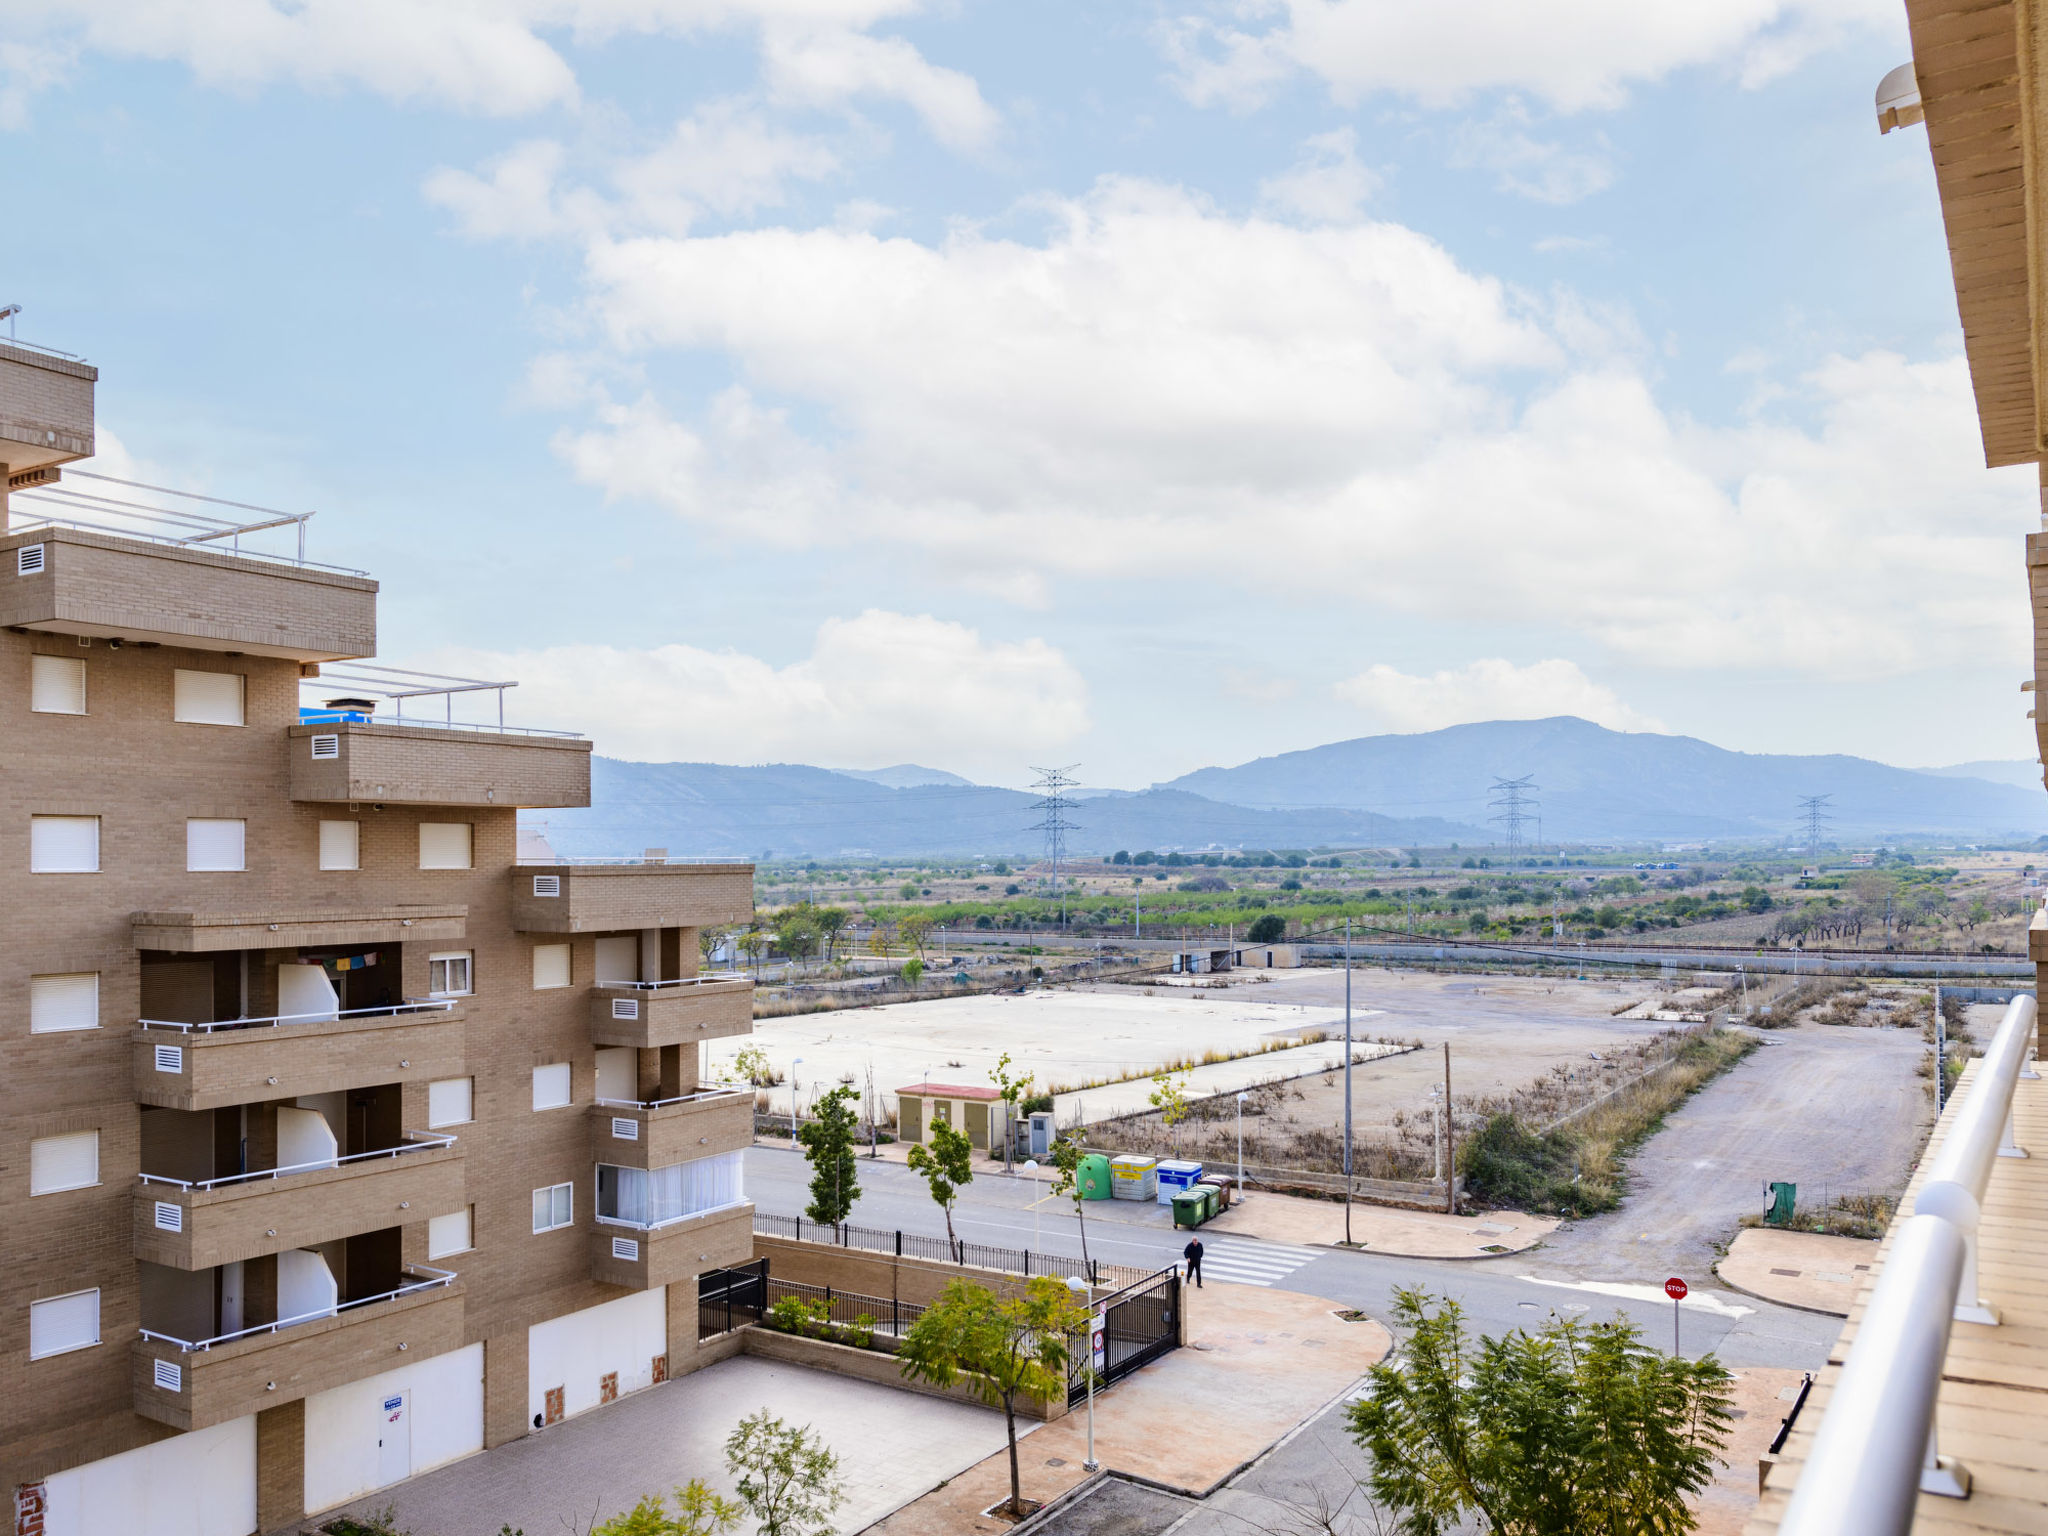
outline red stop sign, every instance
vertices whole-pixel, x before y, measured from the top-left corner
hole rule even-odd
[[[1676,1277],[1671,1277],[1664,1283],[1664,1289],[1667,1295],[1675,1301],[1682,1300],[1688,1293],[1687,1283],[1683,1279]]]

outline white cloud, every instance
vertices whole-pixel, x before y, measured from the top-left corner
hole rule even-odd
[[[948,578],[1027,602],[1068,578],[1214,574],[1280,593],[1349,597],[1417,615],[1473,611],[1497,622],[1544,625],[1643,664],[1872,676],[1979,658],[2025,642],[2008,593],[2011,539],[2029,524],[2025,476],[1983,472],[1964,362],[1865,354],[1786,379],[1743,426],[1715,429],[1670,413],[1657,401],[1625,316],[1599,316],[1568,294],[1542,305],[1460,265],[1432,241],[1388,222],[1308,227],[1227,215],[1170,187],[1110,180],[1084,199],[1047,205],[1051,228],[1036,242],[957,229],[935,244],[833,228],[591,242],[587,264],[590,312],[619,364],[665,350],[720,358],[737,380],[690,409],[581,365],[589,414],[560,433],[557,446],[588,484],[666,505],[690,520],[797,547],[892,546],[926,557]]]
[[[1288,171],[1259,183],[1261,203],[1316,223],[1346,223],[1357,219],[1364,203],[1379,189],[1380,178],[1356,159],[1356,131],[1348,126],[1304,140],[1304,155]]]
[[[1665,725],[1626,706],[1611,689],[1590,679],[1574,661],[1552,658],[1521,667],[1497,657],[1425,676],[1407,674],[1380,663],[1332,686],[1335,697],[1361,710],[1376,728],[1399,733],[1425,732],[1456,724],[1499,719],[1540,719],[1571,714],[1615,730],[1664,732]]]
[[[641,650],[577,644],[523,652],[446,651],[433,664],[520,680],[514,700],[522,721],[585,731],[610,755],[633,759],[737,762],[798,761],[829,766],[863,766],[906,758],[940,758],[991,773],[1012,773],[1025,753],[1071,741],[1090,725],[1086,684],[1064,655],[1041,639],[991,643],[970,627],[932,617],[868,610],[851,619],[829,618],[818,630],[809,655],[783,667],[751,655],[676,644]]]
[[[877,38],[846,28],[798,29],[769,28],[763,41],[768,85],[779,99],[807,106],[835,107],[867,94],[901,100],[922,118],[934,138],[956,149],[976,149],[987,143],[997,124],[997,116],[984,100],[973,78],[961,72],[933,65],[903,38]]]
[[[1463,123],[1454,135],[1450,163],[1459,169],[1476,167],[1495,171],[1498,189],[1552,205],[1572,204],[1605,189],[1614,179],[1613,167],[1605,155],[1572,151],[1560,143],[1536,139],[1526,131],[1530,117],[1517,103],[1508,103],[1488,121]]]
[[[1229,20],[1188,13],[1164,29],[1163,40],[1188,95],[1197,102],[1255,106],[1298,71],[1320,76],[1340,103],[1385,91],[1432,107],[1458,104],[1478,91],[1526,91],[1562,111],[1616,107],[1633,85],[1654,82],[1679,69],[1705,65],[1731,65],[1750,86],[1790,69],[1852,28],[1872,28],[1904,45],[1902,18],[1891,0],[1630,0],[1464,0],[1458,4],[1405,4],[1384,0],[1271,0],[1265,4],[1217,7]],[[1241,25],[1235,17],[1278,18],[1265,27]]]

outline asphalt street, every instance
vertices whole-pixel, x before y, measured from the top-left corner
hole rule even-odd
[[[1581,1253],[1570,1277],[1540,1278],[1542,1252],[1482,1260],[1434,1261],[1263,1242],[1234,1233],[1206,1243],[1213,1253],[1221,1245],[1236,1262],[1210,1269],[1215,1278],[1253,1279],[1391,1320],[1395,1290],[1412,1286],[1459,1301],[1476,1330],[1494,1335],[1519,1326],[1539,1326],[1550,1313],[1598,1320],[1622,1313],[1637,1323],[1649,1344],[1668,1351],[1672,1341],[1674,1305],[1617,1260],[1613,1280],[1599,1278]],[[1823,1365],[1841,1320],[1781,1307],[1717,1287],[1705,1272],[1687,1278],[1693,1292],[1679,1310],[1679,1345],[1688,1357],[1714,1351],[1730,1367],[1769,1366],[1813,1370]],[[1076,1257],[1083,1251],[1070,1201],[1051,1198],[1032,1208],[1048,1186],[997,1172],[980,1172],[962,1192],[954,1213],[954,1228],[964,1240]],[[1100,1262],[1158,1268],[1178,1262],[1188,1236],[1173,1229],[1167,1208],[1128,1202],[1098,1202],[1088,1206],[1087,1253]],[[944,1220],[918,1176],[894,1162],[861,1161],[862,1194],[850,1219],[857,1225],[944,1236]],[[747,1193],[761,1212],[795,1216],[808,1202],[806,1165],[794,1150],[757,1145],[746,1156]],[[1199,1331],[1201,1302],[1196,1292],[1190,1323]]]

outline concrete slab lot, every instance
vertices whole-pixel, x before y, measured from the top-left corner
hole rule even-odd
[[[395,1505],[397,1527],[424,1536],[496,1536],[505,1524],[534,1536],[581,1529],[630,1508],[645,1493],[664,1493],[696,1476],[730,1497],[734,1489],[724,1467],[723,1442],[740,1419],[764,1406],[791,1423],[811,1425],[841,1457],[849,1499],[835,1520],[840,1531],[857,1532],[1006,1446],[1004,1418],[994,1411],[768,1361],[742,1357],[719,1363],[360,1501],[349,1509],[361,1513]]]

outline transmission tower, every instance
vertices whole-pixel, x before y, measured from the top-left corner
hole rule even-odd
[[[1514,779],[1495,777],[1490,792],[1489,808],[1495,813],[1488,819],[1501,825],[1504,832],[1508,859],[1511,865],[1523,855],[1523,828],[1536,823],[1539,804],[1533,792],[1539,788],[1531,774]]]
[[[1082,829],[1065,815],[1073,803],[1067,792],[1079,785],[1073,774],[1077,764],[1060,768],[1033,768],[1037,776],[1031,787],[1043,796],[1032,808],[1041,812],[1042,819],[1028,830],[1041,832],[1044,836],[1045,860],[1049,867],[1052,884],[1061,901],[1061,925],[1064,929],[1066,914],[1066,894],[1060,879],[1060,869],[1066,853],[1066,833]]]
[[[1808,857],[1817,859],[1820,851],[1823,824],[1833,819],[1827,807],[1831,799],[1831,793],[1813,796],[1802,797],[1798,803],[1800,818],[1804,824]]]

